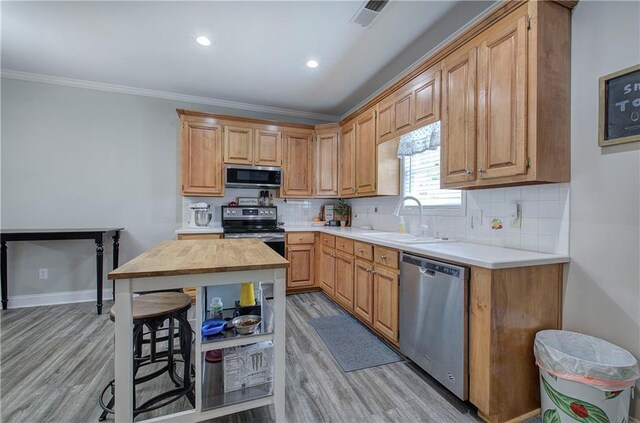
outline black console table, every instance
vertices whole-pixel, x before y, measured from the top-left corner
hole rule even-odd
[[[80,229],[32,229],[0,230],[1,252],[1,267],[2,310],[6,310],[8,303],[7,280],[7,241],[32,241],[55,240],[71,240],[90,239],[95,241],[96,247],[97,293],[96,301],[98,315],[102,313],[103,281],[103,242],[105,237],[112,236],[113,244],[113,269],[118,268],[119,252],[119,244],[120,232],[125,228],[82,228]]]

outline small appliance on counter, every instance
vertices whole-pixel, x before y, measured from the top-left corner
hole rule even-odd
[[[212,217],[212,213],[210,210],[211,206],[204,202],[200,202],[196,203],[193,203],[189,205],[190,212],[189,219],[187,223],[187,227],[207,227],[211,221]]]

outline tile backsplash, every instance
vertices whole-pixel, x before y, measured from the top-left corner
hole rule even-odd
[[[278,220],[285,222],[285,226],[304,225],[309,224],[314,216],[318,216],[320,209],[323,204],[335,202],[331,200],[312,199],[310,200],[295,200],[291,199],[287,201],[279,198],[275,198],[275,191],[270,191],[274,196],[275,204],[278,208]],[[236,201],[237,197],[258,197],[260,190],[237,189],[225,189],[225,197],[183,197],[182,206],[182,221],[185,226],[189,217],[189,204],[197,202],[206,202],[212,206],[213,216],[210,226],[221,226],[221,215],[220,206],[225,205],[232,201]]]
[[[446,236],[453,239],[483,244],[560,254],[569,254],[569,183],[466,191],[466,212],[458,216],[424,215],[424,223],[428,225],[430,235]],[[399,218],[392,215],[400,196],[355,199],[347,200],[352,205],[353,227],[372,225],[375,230],[398,231]],[[307,225],[319,212],[323,204],[335,203],[335,200],[312,199],[308,200],[288,200],[275,198],[280,220],[285,222],[285,226]],[[220,206],[225,205],[239,197],[257,197],[260,190],[227,189],[224,197],[183,197],[183,224],[186,224],[189,214],[189,203],[204,201],[211,205],[213,210],[212,226],[219,226],[221,217]],[[416,232],[419,225],[417,212],[407,209],[404,213],[407,232]],[[515,203],[520,213],[520,227],[513,226],[509,215],[509,207]]]
[[[424,216],[424,223],[428,225],[430,234],[477,243],[551,253],[562,254],[569,254],[569,225],[570,187],[568,183],[478,190],[467,192],[465,216]],[[377,230],[398,231],[399,218],[392,215],[400,197],[377,197],[351,200],[354,226],[371,225]],[[408,232],[416,232],[419,224],[417,213],[407,209],[404,214]],[[515,202],[520,213],[520,228],[513,224],[509,216],[509,210]],[[413,204],[408,201],[407,206]]]

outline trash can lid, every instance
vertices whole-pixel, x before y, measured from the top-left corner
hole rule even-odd
[[[554,330],[545,330],[537,333],[534,344],[534,352],[538,366],[560,377],[567,376],[575,381],[575,377],[584,378],[582,382],[603,388],[622,386],[618,382],[624,382],[623,385],[632,386],[636,379],[640,378],[640,372],[637,361],[632,354],[624,349],[604,340],[587,335],[568,331]]]

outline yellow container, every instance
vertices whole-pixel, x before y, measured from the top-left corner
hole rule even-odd
[[[256,304],[254,290],[253,282],[244,282],[241,286],[240,302],[240,306],[252,306]]]

